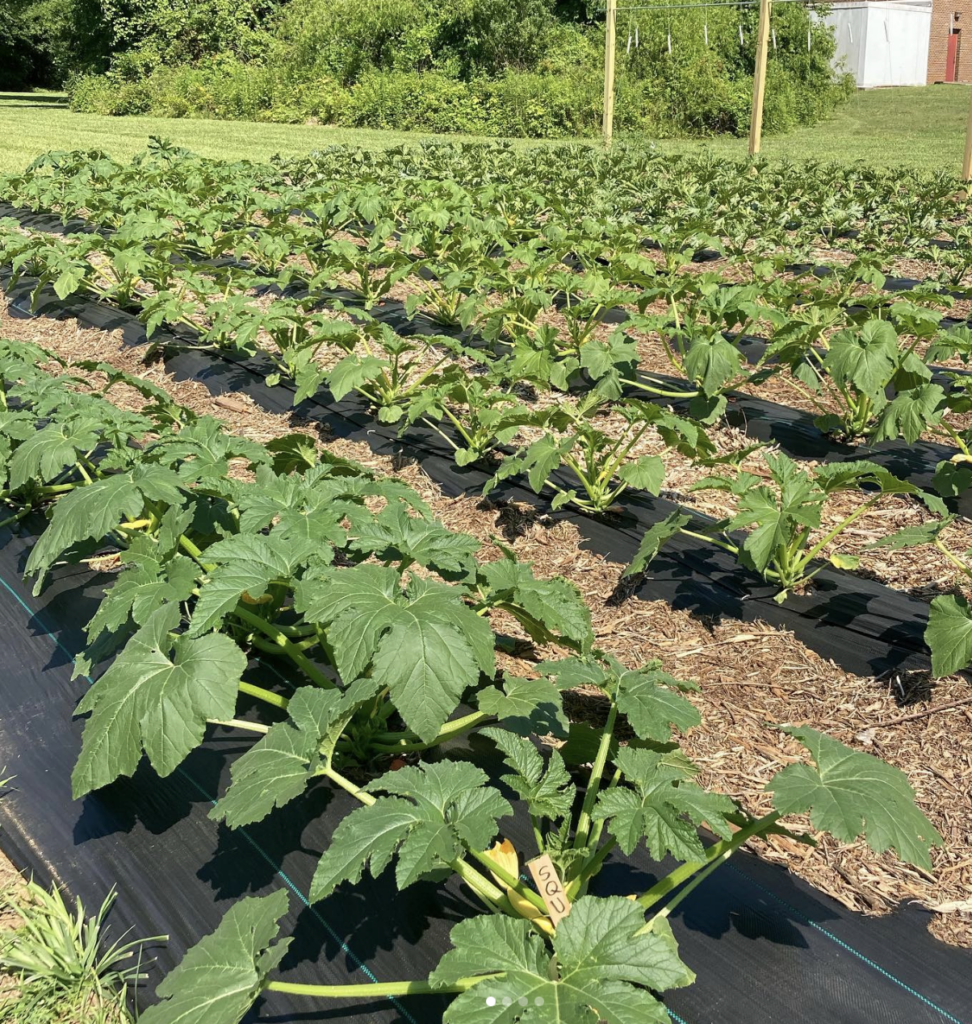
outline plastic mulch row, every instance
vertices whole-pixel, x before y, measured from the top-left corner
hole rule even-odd
[[[36,600],[19,579],[31,537],[11,537],[0,549],[0,613],[8,639],[5,712],[0,721],[8,772],[18,775],[11,793],[0,802],[0,845],[16,863],[46,880],[57,879],[93,905],[115,884],[122,894],[113,916],[118,931],[131,927],[138,933],[170,932],[170,942],[158,950],[155,978],[179,959],[183,950],[213,928],[232,899],[287,886],[294,894],[285,930],[297,938],[284,966],[289,981],[393,980],[424,976],[447,946],[447,929],[469,906],[460,890],[422,885],[399,894],[389,873],[307,908],[301,898],[331,827],[347,809],[346,797],[323,785],[257,826],[233,833],[207,818],[213,799],[226,785],[229,764],[248,744],[240,735],[221,729],[165,781],[146,769],[78,802],[71,801],[69,775],[78,751],[80,724],[69,717],[86,684],[70,680],[70,658],[84,643],[80,628],[94,610],[100,581],[76,570],[61,572]],[[858,1024],[972,1024],[972,954],[934,941],[924,929],[929,915],[912,907],[878,920],[853,914],[781,869],[743,853],[681,904],[672,921],[685,961],[700,973],[696,985],[670,994],[667,1003],[674,1021],[689,1024],[723,1021]],[[356,403],[317,403],[298,409],[345,435],[370,440],[378,450],[405,449],[452,493],[480,487],[482,480],[455,470],[447,453],[434,449],[432,437],[401,442],[380,432]],[[670,590],[673,601],[726,609],[726,593],[735,593],[741,615],[761,599],[729,569],[673,551],[670,565],[643,586]],[[273,995],[259,1005],[254,1021],[335,1020],[436,1024],[442,1011],[438,1000],[318,1006]],[[171,372],[203,382],[215,393],[242,389],[276,412],[289,410],[290,394],[266,387],[258,370],[196,352],[181,352],[168,361]],[[827,606],[806,618],[828,632],[846,631],[848,645],[866,643],[855,630],[861,615],[895,614],[887,587],[860,594],[841,591],[838,577]],[[620,560],[652,516],[664,517],[672,506],[651,501],[627,524],[600,524],[587,517],[570,515],[594,545]],[[609,859],[596,891],[625,893],[649,887],[658,867],[637,857]],[[91,326],[124,328],[131,340],[142,329],[132,318],[100,306],[72,307]],[[867,662],[897,655],[899,665],[919,657],[920,618],[903,646],[877,640]],[[512,487],[506,496],[538,503],[533,493]],[[487,751],[458,749],[449,755],[490,759]],[[253,669],[266,682],[268,666]]]
[[[664,599],[675,607],[708,616],[729,616],[747,621],[758,619],[792,630],[804,643],[849,671],[866,675],[927,666],[927,649],[923,640],[928,604],[882,584],[827,567],[821,570],[809,595],[792,595],[782,607],[773,600],[774,590],[719,548],[678,536],[665,546],[635,591],[643,599]],[[449,495],[478,494],[490,474],[477,466],[455,467],[447,444],[432,430],[418,423],[400,438],[394,429],[378,424],[354,395],[338,403],[321,391],[297,407],[299,417],[325,425],[336,436],[367,442],[380,455],[401,452],[420,461],[426,473]],[[178,377],[202,382],[214,394],[247,393],[263,408],[283,415],[292,412],[292,392],[286,383],[270,388],[264,381],[271,368],[259,359],[236,361],[221,352],[180,349],[166,360],[167,369]],[[577,526],[588,548],[624,565],[631,560],[646,529],[678,508],[674,503],[638,491],[625,492],[624,514],[597,517],[565,509],[549,513],[557,519],[569,519]],[[90,327],[120,331],[130,345],[146,344],[144,328],[136,318],[121,310],[84,299],[61,300],[42,301],[39,308],[48,315],[71,315]],[[551,494],[539,494],[510,480],[494,491],[496,498],[527,503],[549,512]],[[22,282],[9,294],[17,309],[30,286]]]

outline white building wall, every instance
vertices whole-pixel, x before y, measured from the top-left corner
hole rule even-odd
[[[865,4],[858,2],[845,6],[836,2],[822,20],[834,27],[837,46],[835,62],[843,62],[844,69],[853,75],[859,88],[869,88],[898,85],[922,85],[926,84],[932,7],[930,0],[904,3],[893,0],[871,0]]]

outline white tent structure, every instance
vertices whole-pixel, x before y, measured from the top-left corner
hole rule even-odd
[[[933,0],[871,0],[866,3],[833,4],[822,20],[834,27],[837,47],[835,60],[843,63],[844,69],[854,75],[858,88],[871,88],[885,86],[923,85],[927,82],[927,74]]]

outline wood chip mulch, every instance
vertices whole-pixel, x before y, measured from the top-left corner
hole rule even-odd
[[[220,418],[232,432],[261,441],[298,429],[327,444],[329,450],[405,480],[427,500],[443,524],[472,534],[488,546],[494,536],[513,546],[521,558],[533,562],[539,575],[561,575],[578,585],[590,605],[599,645],[632,666],[657,657],[671,674],[696,679],[703,689],[694,696],[704,721],[684,739],[684,750],[700,764],[703,784],[730,794],[756,813],[769,808],[764,786],[776,771],[801,757],[799,745],[771,727],[775,723],[802,723],[827,732],[856,749],[876,754],[906,772],[918,795],[919,806],[944,836],[945,847],[935,851],[933,873],[899,864],[892,854],[876,856],[861,842],[844,844],[823,836],[815,849],[778,837],[754,844],[761,856],[787,867],[847,906],[864,913],[887,913],[904,900],[930,908],[930,931],[945,942],[972,947],[972,690],[963,676],[933,682],[924,672],[873,678],[850,675],[806,648],[790,633],[765,624],[703,618],[658,601],[625,600],[617,585],[622,567],[581,548],[577,530],[568,523],[551,521],[529,509],[471,498],[448,499],[412,461],[375,456],[365,444],[321,438],[315,428],[293,416],[263,412],[245,395],[214,399],[201,383],[175,381],[158,361],[146,363],[115,334],[79,328],[75,320],[14,319],[0,303],[0,336],[39,343],[65,359],[97,358],[148,378],[193,410]],[[538,651],[507,660],[509,669],[526,675],[538,659],[557,652]],[[112,389],[113,400],[138,408],[142,398],[131,389]],[[577,711],[596,718],[598,711],[579,696]],[[814,833],[808,819],[794,820],[793,830]]]

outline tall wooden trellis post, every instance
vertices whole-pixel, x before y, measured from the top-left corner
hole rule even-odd
[[[762,124],[769,36],[770,30],[771,0],[760,0],[756,55],[749,141],[749,153],[752,157],[759,152],[761,144]]]
[[[965,147],[962,170],[962,179],[967,182],[972,180],[972,98],[970,98],[969,112],[967,121]]]
[[[606,149],[610,147],[613,133],[615,89],[616,28],[617,0],[607,0],[605,36],[605,58],[603,112],[602,126],[604,145]]]

